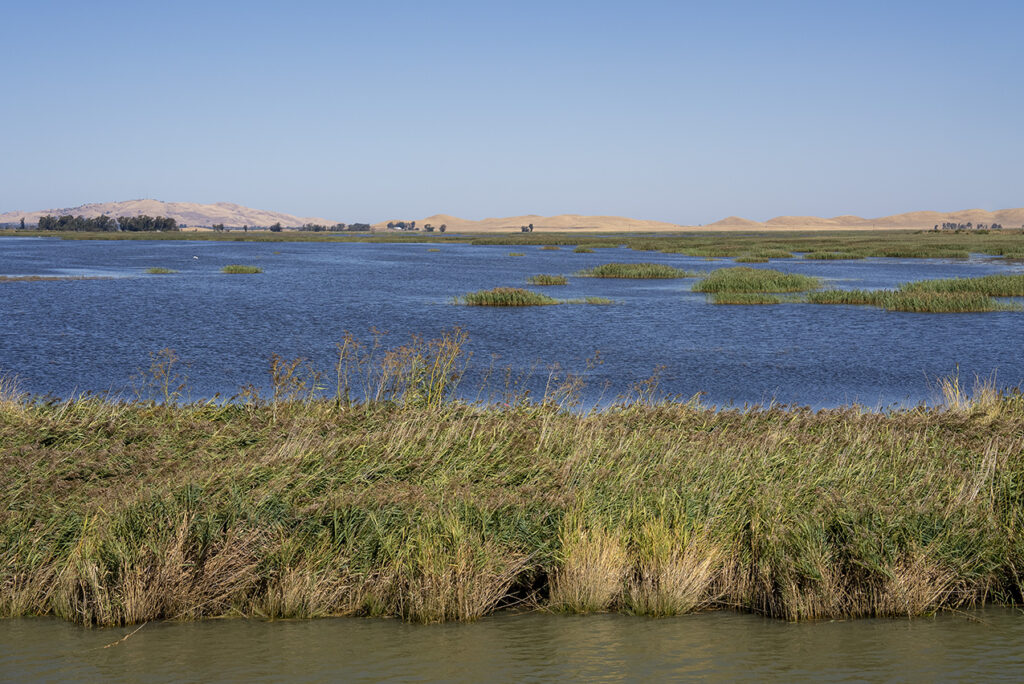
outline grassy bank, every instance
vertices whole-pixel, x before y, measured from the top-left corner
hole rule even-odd
[[[947,382],[948,405],[878,413],[852,408],[817,411],[793,408],[712,411],[693,402],[657,401],[644,383],[631,398],[599,412],[570,412],[575,381],[568,378],[535,402],[511,395],[501,404],[477,407],[454,400],[465,337],[458,333],[372,354],[349,337],[340,343],[337,369],[323,373],[275,357],[270,396],[250,391],[233,404],[177,403],[182,392],[168,352],[154,361],[150,387],[162,403],[86,398],[61,402],[32,400],[5,379],[0,398],[0,616],[54,615],[74,622],[105,625],[235,615],[282,618],[339,615],[396,616],[415,621],[470,620],[509,605],[570,612],[613,610],[658,617],[723,606],[791,620],[879,615],[911,616],[987,603],[1021,601],[1024,575],[1024,398],[982,385],[970,396],[959,380]]]
[[[226,274],[256,274],[263,273],[262,268],[253,265],[231,264],[223,267],[221,271]]]

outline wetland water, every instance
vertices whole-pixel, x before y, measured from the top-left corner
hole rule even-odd
[[[411,625],[392,620],[350,619],[268,622],[240,620],[148,624],[117,646],[102,648],[136,629],[87,629],[53,619],[0,620],[0,680],[101,682],[294,681],[653,681],[676,680],[728,681],[1018,681],[1024,672],[1024,621],[1017,610],[991,609],[969,615],[940,615],[932,619],[791,623],[726,612],[657,619],[610,615],[575,617],[542,614],[498,615],[473,624]]]
[[[603,364],[586,373],[586,401],[610,400],[661,366],[661,390],[688,397],[703,390],[706,402],[721,405],[775,401],[823,407],[857,402],[873,408],[935,400],[928,383],[959,368],[967,378],[995,373],[999,386],[1016,386],[1024,382],[1024,357],[1019,350],[1024,313],[930,314],[895,313],[869,307],[786,304],[773,306],[716,306],[689,290],[695,279],[651,280],[571,278],[568,287],[531,288],[561,298],[603,296],[619,302],[612,306],[567,305],[508,309],[451,305],[451,297],[497,286],[526,286],[525,278],[538,273],[565,274],[611,261],[658,262],[698,271],[733,265],[730,259],[714,260],[617,248],[577,254],[570,249],[462,245],[141,241],[66,241],[48,238],[0,238],[0,275],[103,276],[96,280],[0,283],[0,370],[18,375],[25,390],[62,396],[89,391],[124,391],[134,373],[149,364],[149,353],[170,347],[187,363],[192,397],[231,396],[245,383],[267,384],[269,355],[312,358],[320,368],[332,369],[336,344],[345,329],[365,338],[372,326],[389,331],[391,343],[404,343],[413,332],[429,338],[457,325],[469,332],[474,366],[461,387],[465,396],[474,397],[489,366],[512,367],[515,375],[528,374],[535,397],[542,393],[551,363],[582,373],[585,360],[600,351]],[[828,288],[880,288],[920,279],[1021,272],[1024,267],[983,256],[967,260],[870,259],[854,261],[773,260],[763,266],[824,277]],[[264,274],[224,275],[219,269],[233,263],[258,265]],[[145,275],[149,266],[179,270],[171,275]],[[488,383],[502,387],[504,377],[495,373]]]

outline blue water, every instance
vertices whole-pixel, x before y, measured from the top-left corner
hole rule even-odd
[[[63,396],[84,392],[124,391],[152,352],[172,347],[186,364],[192,398],[234,395],[246,382],[267,386],[269,355],[308,357],[325,370],[334,366],[335,344],[346,330],[365,338],[372,326],[389,331],[390,341],[403,344],[413,333],[431,337],[458,325],[469,333],[474,365],[461,390],[474,397],[488,367],[510,368],[541,394],[552,363],[585,374],[587,401],[609,400],[660,367],[661,390],[686,397],[704,391],[704,402],[722,405],[776,401],[823,407],[857,402],[873,408],[935,400],[934,380],[959,368],[963,377],[995,375],[1003,387],[1024,384],[1024,313],[908,314],[863,307],[787,304],[775,306],[715,306],[689,290],[694,280],[635,280],[572,278],[568,287],[535,288],[560,298],[603,296],[617,300],[614,306],[569,305],[515,309],[453,306],[451,297],[495,286],[525,286],[525,277],[540,273],[564,273],[612,261],[653,261],[699,271],[728,266],[733,262],[615,248],[580,254],[529,247],[443,245],[437,253],[420,244],[269,243],[126,241],[63,241],[56,239],[0,239],[0,275],[77,275],[106,277],[98,280],[0,283],[0,371],[16,375],[26,391]],[[763,266],[824,277],[828,286],[851,288],[891,287],[908,280],[1024,271],[1024,267],[984,257],[967,260],[870,259],[850,262],[777,260]],[[257,264],[266,272],[256,275],[224,275],[219,269],[230,263]],[[145,275],[144,270],[155,265],[179,270],[174,275]],[[586,372],[584,363],[597,352],[604,363]]]

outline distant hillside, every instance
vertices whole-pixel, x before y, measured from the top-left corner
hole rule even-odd
[[[254,209],[231,203],[200,204],[183,202],[166,202],[149,199],[87,204],[76,207],[27,212],[11,212],[0,215],[0,223],[18,223],[23,218],[28,225],[37,224],[40,216],[49,215],[58,216],[62,215],[81,216],[88,218],[104,215],[115,217],[146,215],[173,218],[181,225],[210,227],[215,224],[223,224],[229,227],[268,227],[280,222],[283,227],[298,227],[308,223],[331,225],[337,222],[313,217],[304,218],[284,213]]]
[[[705,231],[918,229],[928,229],[944,223],[1000,224],[1006,228],[1024,227],[1024,208],[993,211],[974,209],[947,213],[922,211],[875,218],[865,218],[849,215],[827,218],[811,216],[780,216],[761,222],[734,216],[701,226],[687,226],[658,221],[624,217],[565,214],[547,217],[534,214],[509,217],[474,220],[443,214],[437,214],[416,220],[417,227],[447,225],[447,232],[516,232],[523,226],[533,224],[535,231],[640,232]],[[276,212],[253,209],[230,203],[201,204],[150,200],[89,204],[71,208],[0,214],[0,224],[17,224],[23,217],[27,225],[34,225],[42,215],[69,215],[90,218],[101,215],[118,216],[167,216],[186,226],[209,226],[223,224],[229,227],[267,227],[279,222],[285,227],[299,227],[308,223],[332,225],[338,221],[314,217],[302,217]],[[386,230],[387,220],[372,225],[374,230]],[[394,219],[406,221],[412,218],[407,216]]]

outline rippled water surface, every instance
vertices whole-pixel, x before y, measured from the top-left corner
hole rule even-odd
[[[905,314],[871,308],[787,304],[776,306],[715,306],[690,290],[693,280],[619,280],[571,278],[569,286],[543,289],[556,297],[604,296],[617,300],[614,306],[569,305],[512,309],[453,306],[450,298],[479,288],[525,285],[525,277],[539,273],[565,273],[611,261],[655,261],[700,271],[733,264],[728,260],[712,260],[616,248],[585,254],[528,247],[442,245],[437,253],[424,244],[265,243],[150,241],[63,241],[55,239],[1,239],[0,275],[77,275],[109,277],[96,280],[0,283],[0,369],[18,375],[28,391],[66,396],[74,392],[124,390],[152,352],[169,346],[187,363],[193,397],[231,396],[245,383],[266,384],[269,354],[310,357],[323,368],[332,367],[336,343],[345,329],[364,337],[373,326],[390,331],[393,341],[404,342],[412,332],[431,337],[458,324],[470,334],[474,367],[463,386],[464,394],[474,396],[489,366],[512,367],[516,374],[532,372],[531,388],[542,393],[551,363],[582,372],[585,360],[598,351],[604,363],[587,373],[587,400],[610,399],[661,366],[662,390],[687,396],[701,391],[715,404],[776,401],[824,406],[857,402],[873,407],[933,400],[929,384],[959,367],[965,376],[996,374],[1000,386],[1024,383],[1024,354],[1020,353],[1024,313]],[[890,287],[907,280],[1021,271],[1022,267],[985,258],[961,261],[885,259],[838,262],[775,260],[766,266],[825,277],[829,286],[848,288]],[[258,275],[223,275],[219,268],[230,263],[256,264],[266,271]],[[145,275],[153,265],[180,271],[172,275]],[[512,249],[525,252],[523,257],[507,256]],[[491,386],[505,382],[491,375]]]
[[[122,642],[104,649],[135,629],[87,629],[50,619],[0,620],[0,679],[7,681],[151,682],[374,681],[656,681],[679,680],[736,681],[1018,681],[1024,674],[1024,617],[1017,610],[995,609],[971,615],[942,615],[931,620],[863,620],[796,624],[731,613],[714,613],[659,620],[612,615],[577,617],[536,614],[491,617],[477,623],[422,626],[383,620],[346,619],[282,622],[227,620],[198,623],[150,623]]]

